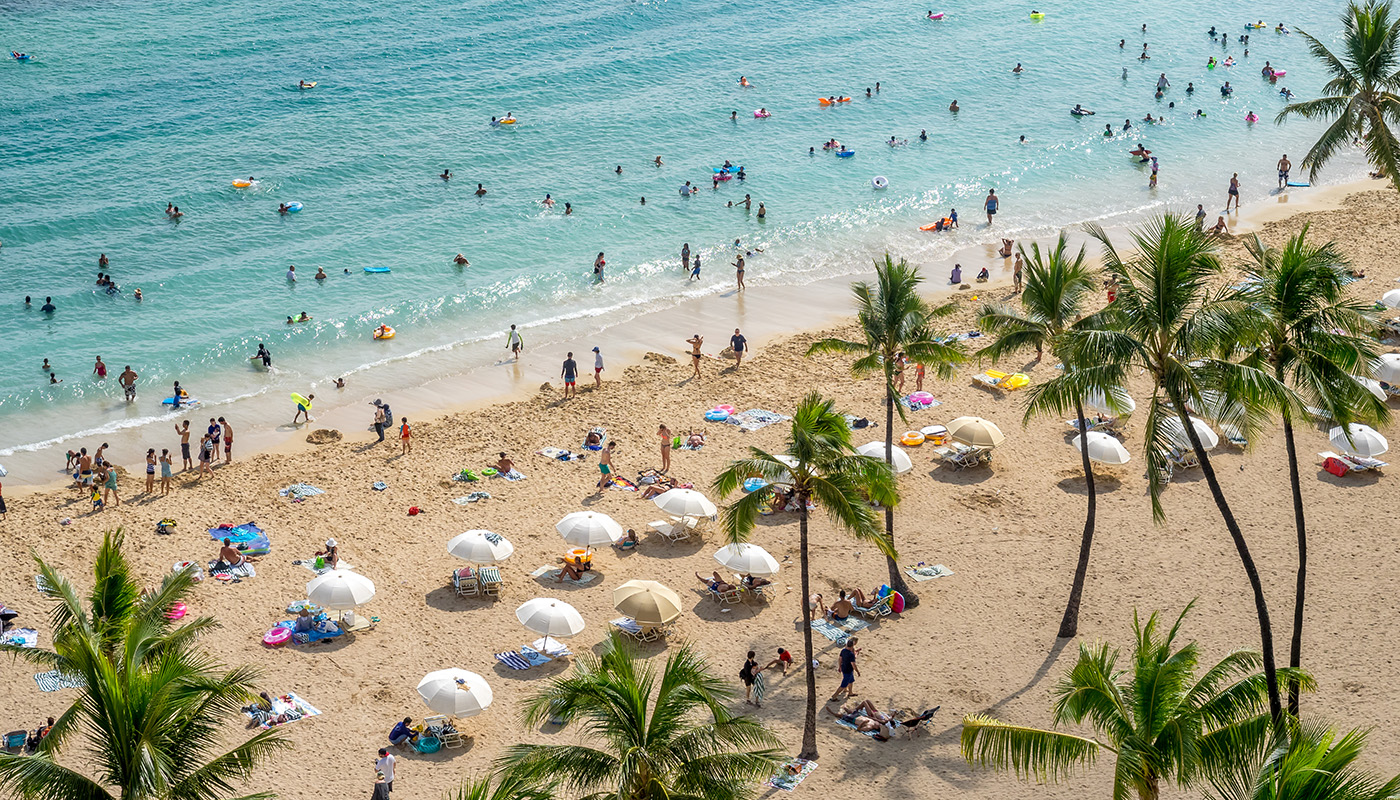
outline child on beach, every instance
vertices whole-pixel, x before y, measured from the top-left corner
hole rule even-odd
[[[161,471],[161,492],[162,496],[169,495],[172,481],[172,460],[168,449],[162,449],[161,455],[159,460]]]
[[[402,417],[401,422],[400,435],[403,455],[407,455],[411,450],[411,428],[406,417]]]
[[[599,457],[600,478],[596,487],[599,493],[603,491],[611,481],[612,467],[612,454],[614,450],[615,442],[610,441],[600,452]]]
[[[154,448],[148,448],[146,459],[146,478],[145,495],[153,494],[154,486],[155,470],[157,462]]]

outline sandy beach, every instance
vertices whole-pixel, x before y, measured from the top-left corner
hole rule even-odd
[[[578,450],[586,431],[603,425],[617,446],[617,473],[630,478],[660,464],[657,423],[678,433],[704,429],[708,443],[699,451],[675,450],[671,474],[706,491],[728,461],[750,447],[778,449],[782,423],[751,432],[704,421],[706,409],[724,403],[785,413],[810,389],[835,398],[844,411],[884,423],[880,381],[852,379],[847,359],[801,355],[822,336],[853,334],[849,317],[826,329],[779,335],[751,295],[743,319],[711,297],[704,310],[669,327],[697,327],[715,353],[736,325],[744,327],[756,352],[736,370],[728,360],[702,360],[702,380],[691,380],[682,341],[633,335],[630,348],[619,341],[610,353],[601,391],[583,378],[578,399],[561,401],[556,347],[531,347],[511,381],[516,395],[413,422],[413,452],[403,457],[391,436],[382,446],[365,429],[370,414],[332,413],[257,454],[218,468],[214,479],[180,474],[169,498],[139,496],[142,453],[118,451],[123,505],[92,514],[85,494],[60,488],[8,494],[0,598],[50,645],[45,602],[35,590],[31,548],[86,588],[101,531],[123,527],[131,557],[151,582],[178,562],[211,560],[217,551],[205,529],[255,520],[273,542],[255,577],[230,585],[205,580],[190,611],[220,620],[205,646],[228,664],[254,664],[271,693],[297,692],[322,714],[285,726],[296,749],[257,776],[247,791],[275,790],[282,798],[356,796],[372,787],[374,755],[395,721],[428,713],[414,689],[420,676],[453,665],[482,674],[491,683],[495,704],[485,713],[460,723],[467,746],[430,755],[402,754],[397,767],[398,796],[438,797],[465,778],[484,775],[501,748],[517,741],[567,741],[572,730],[527,730],[518,721],[521,699],[568,669],[567,661],[515,672],[493,660],[537,637],[515,621],[514,608],[532,597],[555,597],[577,606],[589,627],[568,643],[575,652],[593,649],[608,635],[612,588],[631,578],[655,579],[675,588],[686,603],[672,641],[694,644],[718,673],[736,679],[747,649],[757,650],[761,664],[781,646],[799,653],[795,514],[764,517],[752,538],[783,563],[772,603],[718,607],[695,580],[715,567],[719,533],[672,544],[645,529],[661,515],[652,503],[616,487],[595,495],[596,458],[565,464],[534,453],[545,446]],[[916,469],[901,478],[896,533],[902,563],[944,563],[955,574],[913,585],[923,602],[917,610],[878,621],[862,633],[860,694],[881,706],[940,707],[929,736],[882,743],[819,720],[820,766],[798,790],[976,798],[1108,796],[1112,767],[1104,760],[1066,783],[1044,788],[969,768],[959,755],[958,740],[963,715],[988,712],[1006,721],[1048,724],[1048,694],[1082,641],[1128,644],[1133,609],[1172,616],[1196,600],[1183,635],[1202,643],[1205,661],[1258,644],[1258,630],[1245,577],[1199,471],[1178,474],[1164,498],[1167,521],[1153,525],[1142,471],[1141,427],[1128,426],[1126,467],[1099,468],[1098,528],[1076,641],[1055,640],[1083,527],[1084,481],[1063,419],[1040,418],[1023,425],[1024,393],[995,394],[972,383],[981,366],[1013,368],[1040,382],[1054,374],[1054,361],[978,365],[924,387],[942,403],[912,414],[899,431],[975,414],[996,422],[1008,436],[987,468],[956,471],[935,464],[927,448],[909,448]],[[1400,528],[1387,521],[1398,493],[1389,475],[1324,473],[1314,453],[1330,449],[1324,431],[1299,429],[1300,470],[1310,523],[1309,598],[1303,661],[1319,681],[1303,711],[1345,727],[1380,726],[1399,713],[1398,666],[1387,634],[1400,572]],[[1285,662],[1296,558],[1283,440],[1264,436],[1247,452],[1222,446],[1211,455],[1260,568]],[[1306,222],[1313,238],[1335,240],[1366,276],[1348,290],[1369,303],[1397,285],[1400,209],[1392,192],[1364,190],[1289,215],[1267,206],[1249,216],[1267,242],[1279,244]],[[287,614],[313,573],[291,562],[307,558],[332,536],[343,558],[372,580],[374,628],[311,647],[264,648],[261,635]],[[566,552],[553,523],[571,511],[591,509],[642,535],[630,554],[602,548],[586,585],[556,583],[530,575]],[[450,537],[476,527],[507,536],[517,550],[501,568],[505,583],[500,599],[457,598],[447,577],[462,564],[445,552]],[[819,592],[884,582],[885,562],[872,548],[854,544],[818,513],[812,527],[812,578]],[[40,693],[29,668],[13,661],[0,668],[0,723],[14,730],[59,713],[75,692]],[[755,712],[795,755],[800,741],[804,685],[799,670],[770,679],[764,706]],[[975,296],[1010,299],[1009,270],[993,270],[994,282],[953,294],[960,311],[943,328],[972,331]],[[1400,761],[1400,734],[1392,727],[1377,727],[1362,765],[1390,773]],[[480,470],[504,450],[527,477],[522,481],[449,479],[464,467]],[[818,636],[819,694],[838,685],[835,645]],[[845,288],[808,313],[813,326],[848,303]],[[305,481],[326,493],[293,504],[277,490]],[[312,446],[303,440],[315,429],[339,430],[338,442]],[[929,292],[942,291],[944,265],[926,265]],[[1227,263],[1246,258],[1238,236],[1224,247]],[[491,498],[465,506],[451,502],[475,489]],[[857,432],[857,444],[884,438],[880,427]],[[153,532],[157,520],[173,518],[174,536]],[[664,644],[644,645],[647,658],[665,659]],[[1149,387],[1141,377],[1127,388],[1141,401]],[[229,720],[229,737],[243,734],[239,720]]]

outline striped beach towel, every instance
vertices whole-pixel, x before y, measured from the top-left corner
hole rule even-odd
[[[41,692],[54,692],[66,688],[82,688],[86,685],[82,677],[65,675],[56,670],[35,674],[34,678]]]
[[[766,692],[766,686],[764,677],[762,672],[758,672],[754,677],[754,681],[751,693],[753,702],[757,704],[761,702]]]
[[[812,630],[821,634],[831,641],[842,643],[852,634],[869,627],[868,623],[853,616],[843,621],[827,620],[812,620],[811,625]]]

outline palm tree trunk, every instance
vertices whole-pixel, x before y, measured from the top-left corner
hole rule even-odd
[[[1182,398],[1173,395],[1171,399],[1181,423],[1199,461],[1214,500],[1235,546],[1252,589],[1260,629],[1263,664],[1269,697],[1271,718],[1275,727],[1282,723],[1282,710],[1273,643],[1272,627],[1258,572],[1246,542],[1221,489],[1217,477],[1195,429],[1186,412],[1186,406]]]
[[[1293,630],[1290,644],[1289,665],[1297,670],[1301,664],[1301,651],[1306,585],[1307,549],[1307,537],[1297,458],[1290,412],[1285,408],[1283,415],[1283,426],[1288,458],[1297,538],[1298,560],[1294,606]],[[1295,677],[1288,680],[1288,710],[1295,719],[1299,713],[1299,683]]]
[[[907,584],[896,560],[886,555],[890,589],[899,592],[904,599],[905,610],[916,608],[920,601]],[[886,398],[885,459],[893,471],[893,461],[892,457],[895,396],[888,382],[886,386]],[[885,507],[885,534],[891,547],[894,548],[894,507]]]
[[[1087,429],[1081,401],[1076,400],[1075,408],[1081,437],[1081,461],[1086,480],[1087,498],[1087,512],[1076,569],[1069,598],[1057,636],[1059,638],[1073,638],[1077,633],[1077,625],[1082,596],[1091,550],[1095,526],[1096,512],[1096,488],[1088,451]]]
[[[816,682],[813,640],[810,624],[811,620],[809,572],[807,494],[799,493],[797,498],[799,502],[799,529],[800,533],[799,558],[801,591],[800,600],[802,610],[804,651],[805,655],[804,668],[806,676],[806,706],[802,745],[799,758],[815,761],[818,757],[816,738],[817,710],[816,705]]]

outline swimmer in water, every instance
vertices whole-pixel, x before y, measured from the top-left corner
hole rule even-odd
[[[656,167],[661,167],[663,164],[662,157],[658,155],[654,161]]]
[[[480,182],[474,194],[479,197],[487,194],[487,190],[485,190],[483,186]]]
[[[732,111],[731,114],[731,121],[733,121],[737,122],[737,111]]]
[[[143,300],[143,295],[141,290],[139,287],[135,289],[133,297],[135,301],[139,301]]]
[[[458,266],[470,266],[468,259],[463,255],[463,254],[457,253],[453,260],[454,264]]]
[[[1121,78],[1124,80],[1128,80],[1128,71],[1125,66],[1122,70]]]
[[[1110,124],[1105,124],[1105,130],[1103,135],[1106,137],[1111,137],[1114,135]]]
[[[1121,130],[1126,131],[1131,129],[1131,123],[1129,119],[1125,119],[1124,125],[1123,125]]]
[[[623,171],[621,166],[620,164],[616,166],[615,172],[617,175],[621,175]]]
[[[747,81],[746,77],[741,75],[738,81],[741,86],[745,87],[749,87],[752,85]]]
[[[1026,137],[1023,133],[1019,138],[1019,143],[1023,145],[1027,143]]]
[[[948,110],[951,112],[956,113],[960,111],[960,109],[956,100],[954,100],[950,105]]]
[[[570,202],[565,202],[565,216],[568,216],[572,214],[572,210]]]
[[[1025,71],[1020,62],[1018,62],[1012,70],[1013,74],[1019,74]]]
[[[814,145],[813,147],[809,147],[809,155],[814,156],[815,154],[815,150]]]
[[[555,202],[552,198],[552,196],[547,192],[546,196],[542,202],[542,205],[547,208],[554,208]]]
[[[444,169],[443,173],[439,176],[445,181],[449,180],[452,176],[449,169]]]
[[[1082,108],[1082,106],[1078,103],[1074,106],[1073,113],[1077,116],[1095,115],[1094,111]]]
[[[927,141],[928,137],[925,129],[921,129],[919,136],[920,141]]]
[[[1159,121],[1153,117],[1149,112],[1143,121],[1152,124],[1153,124]]]
[[[1188,82],[1188,85],[1185,90],[1187,94],[1193,94],[1195,90],[1192,82]]]
[[[319,281],[327,279],[327,275],[322,267],[318,267],[314,279]]]

